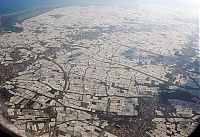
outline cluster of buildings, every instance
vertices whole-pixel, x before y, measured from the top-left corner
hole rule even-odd
[[[185,22],[181,22],[172,17],[178,13],[175,12],[168,13],[156,6],[141,6],[135,9],[127,9],[116,7],[74,7],[70,6],[59,8],[29,19],[22,23],[23,31],[18,33],[6,33],[0,36],[0,58],[1,66],[5,67],[11,64],[19,68],[10,70],[14,75],[1,83],[0,88],[5,88],[11,95],[2,103],[5,107],[1,106],[2,112],[9,121],[7,126],[22,136],[45,136],[90,137],[115,137],[115,134],[106,130],[106,127],[115,126],[121,128],[120,124],[110,124],[115,117],[119,118],[124,117],[132,119],[142,119],[139,100],[141,98],[157,98],[162,90],[168,90],[174,93],[176,88],[186,89],[185,85],[190,80],[190,85],[195,85],[195,81],[191,81],[190,76],[176,70],[176,65],[172,63],[178,58],[174,56],[175,52],[183,50],[191,33],[196,30],[198,26]],[[165,109],[162,104],[158,107],[153,108],[153,116],[148,118],[152,124],[157,124],[154,130],[144,131],[140,134],[146,134],[150,136],[186,136],[190,134],[198,122],[199,118],[199,102],[192,104],[179,100],[171,99],[168,105],[172,106],[176,111],[167,115]],[[124,136],[133,136],[125,130],[124,130]],[[199,101],[199,96],[195,99]],[[197,84],[194,88],[198,88]]]

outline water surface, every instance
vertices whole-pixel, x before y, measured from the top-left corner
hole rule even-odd
[[[25,10],[29,10],[34,8],[50,6],[66,5],[103,5],[122,6],[132,6],[138,4],[146,4],[144,3],[153,4],[158,4],[167,5],[171,7],[173,6],[186,7],[191,7],[199,9],[198,8],[198,4],[196,4],[195,0],[0,0],[0,15],[11,14],[11,13],[20,12]]]

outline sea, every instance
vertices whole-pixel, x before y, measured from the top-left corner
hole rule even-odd
[[[66,5],[100,5],[119,6],[133,6],[137,4],[147,3],[150,4],[159,4],[173,6],[180,6],[184,7],[188,6],[193,7],[197,6],[196,2],[194,2],[199,0],[0,0],[0,16],[13,13],[25,11],[37,8],[44,7],[48,7]]]
[[[138,0],[135,0],[131,2],[131,0],[0,0],[0,16],[8,14],[30,10],[37,8],[44,7],[60,6],[65,5],[123,5],[121,4],[125,5],[127,3],[131,4],[138,3]]]

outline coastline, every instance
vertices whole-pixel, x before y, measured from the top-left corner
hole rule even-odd
[[[19,14],[23,14],[24,13],[29,12],[40,9],[49,8],[53,8],[54,9],[66,6],[71,6],[69,5],[58,5],[56,6],[43,6],[29,9],[17,12],[10,13],[6,14],[0,15],[0,19],[2,17],[15,15]]]
[[[46,13],[55,9],[67,6],[70,6],[68,5],[59,5],[55,6],[44,6],[35,8],[28,10],[26,10],[19,12],[9,14],[1,15],[0,18],[0,34],[3,34],[7,32],[20,32],[24,29],[23,28],[15,26],[16,23],[22,24],[21,23],[24,21],[30,18],[41,15],[42,14]]]

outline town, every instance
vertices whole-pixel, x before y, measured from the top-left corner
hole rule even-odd
[[[199,73],[198,24],[183,20],[187,19],[187,15],[169,8],[150,5],[143,5],[133,9],[108,6],[69,6],[61,7],[26,20],[20,24],[15,25],[24,29],[20,32],[8,32],[0,35],[0,112],[1,124],[6,125],[10,129],[22,136],[30,136],[89,137],[142,137],[146,136],[155,137],[172,137],[186,137],[193,131],[199,122],[200,114]],[[183,19],[178,18],[180,13]]]

